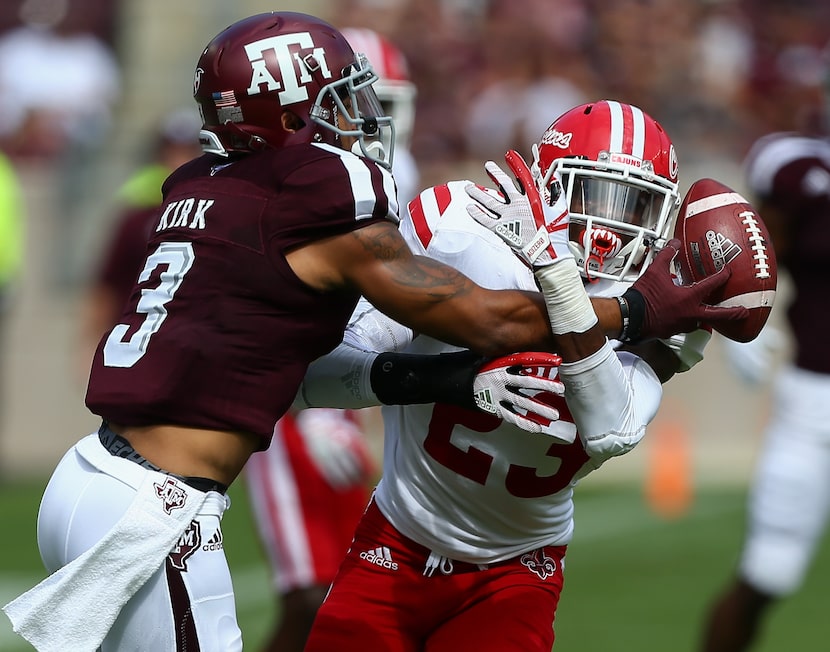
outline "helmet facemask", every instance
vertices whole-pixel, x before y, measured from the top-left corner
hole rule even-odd
[[[543,176],[540,166],[538,145],[533,144],[533,171],[547,200],[550,194],[549,183],[554,171],[560,176],[570,211],[570,248],[585,279],[591,282],[604,279],[631,283],[636,280],[648,266],[655,255],[671,237],[680,201],[677,185],[652,172],[650,161],[643,161],[641,167],[615,162],[603,151],[596,162],[572,156],[555,159]]]
[[[394,152],[394,124],[391,116],[386,115],[372,85],[379,79],[364,54],[357,53],[353,64],[344,69],[341,78],[322,87],[309,113],[309,118],[317,124],[334,132],[342,139],[355,139],[350,148],[353,153],[370,159],[390,169]]]

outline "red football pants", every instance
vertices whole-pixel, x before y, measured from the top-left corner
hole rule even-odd
[[[446,574],[438,567],[430,577],[423,574],[430,551],[398,533],[372,502],[358,525],[354,542],[339,570],[329,594],[318,613],[305,652],[417,652],[458,652],[463,649],[484,652],[550,652],[554,642],[553,622],[563,583],[562,562],[567,546],[541,548],[481,570],[478,566],[454,561],[450,572]]]

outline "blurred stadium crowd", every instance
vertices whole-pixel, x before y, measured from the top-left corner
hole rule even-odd
[[[164,114],[189,103],[193,66],[203,45],[223,27],[245,15],[275,9],[311,12],[338,26],[367,26],[387,36],[406,54],[418,93],[412,148],[425,186],[455,178],[481,178],[483,159],[499,160],[509,147],[529,155],[529,146],[560,112],[582,102],[606,97],[638,105],[662,123],[678,147],[683,190],[705,169],[734,170],[755,138],[771,130],[804,129],[815,123],[822,82],[822,56],[830,38],[830,4],[825,0],[314,0],[287,2],[200,0],[6,0],[0,4],[0,147],[18,173],[22,193],[26,251],[17,274],[6,274],[8,287],[23,287],[19,299],[4,301],[6,321],[18,310],[16,334],[6,332],[0,347],[6,398],[0,402],[0,464],[4,440],[31,416],[28,407],[8,396],[12,376],[20,382],[20,371],[59,376],[56,387],[77,380],[68,409],[84,412],[79,401],[82,383],[71,367],[54,373],[56,351],[43,342],[72,349],[66,325],[59,338],[37,331],[54,316],[71,323],[75,299],[104,240],[116,189],[147,153],[151,130]],[[42,343],[28,350],[26,341],[8,341],[26,335]],[[739,186],[736,174],[721,180]]]
[[[419,92],[413,148],[416,157],[424,166],[500,156],[508,147],[526,148],[561,111],[582,102],[603,97],[619,99],[641,106],[664,124],[685,157],[742,157],[751,140],[768,131],[803,127],[815,118],[810,113],[821,83],[821,53],[830,38],[830,4],[822,0],[480,0],[341,0],[337,2],[273,3],[247,0],[216,12],[215,29],[243,14],[272,9],[298,9],[317,13],[337,26],[368,26],[391,38],[406,54]],[[54,117],[57,111],[115,112],[116,119],[125,113],[120,102],[129,92],[105,66],[106,50],[129,83],[131,59],[127,43],[142,38],[131,33],[131,0],[9,0],[0,6],[0,40],[4,55],[0,75],[3,106],[15,106],[16,121],[4,115],[0,120],[3,149],[22,156],[49,147],[23,130],[37,124],[40,110]],[[48,100],[35,89],[52,77],[34,66],[55,67],[51,54],[64,52],[67,59],[60,64],[67,69],[74,55],[97,72],[97,86],[80,86],[81,77],[59,80],[77,92],[63,95],[58,87]],[[190,21],[188,29],[167,36],[197,43],[206,42],[214,32],[198,33],[199,22]],[[180,2],[178,11],[210,14],[216,2]],[[40,30],[41,43],[25,42],[17,32],[26,24]],[[87,42],[86,60],[81,59],[81,37],[96,38],[101,52],[91,54],[92,43]],[[30,52],[36,45],[53,48],[50,52]],[[143,3],[161,10],[164,3]],[[33,113],[23,120],[27,107]],[[56,45],[63,38],[64,50]]]

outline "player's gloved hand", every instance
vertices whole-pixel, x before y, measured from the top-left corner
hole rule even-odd
[[[737,376],[750,386],[757,386],[763,383],[768,377],[776,356],[784,346],[786,341],[784,334],[774,326],[766,325],[755,339],[745,343],[734,341],[726,337],[722,338],[726,359],[730,366]]]
[[[507,164],[516,177],[516,184],[492,160],[485,163],[485,170],[498,186],[501,194],[471,184],[466,187],[466,193],[477,203],[468,205],[467,210],[471,217],[498,235],[521,259],[532,268],[544,296],[552,331],[556,335],[572,332],[584,333],[595,325],[597,320],[569,245],[569,211],[560,180],[552,170],[537,184],[527,164],[517,152],[511,150],[504,156]]]
[[[372,476],[374,464],[366,441],[357,424],[352,421],[344,410],[323,408],[301,410],[296,415],[296,426],[304,441],[307,453],[327,482],[335,489],[344,489],[367,484]]]
[[[569,212],[559,178],[555,174],[551,176],[549,187],[550,203],[543,199],[527,164],[516,151],[510,149],[505,156],[505,161],[516,178],[515,182],[493,161],[485,162],[485,171],[498,187],[498,192],[469,183],[465,190],[475,203],[467,206],[467,210],[471,217],[503,239],[525,263],[534,268],[546,266],[573,257],[568,245]]]
[[[480,367],[473,381],[473,397],[478,409],[495,415],[503,420],[531,433],[543,433],[571,444],[577,434],[574,424],[559,422],[559,411],[554,405],[564,403],[556,398],[564,396],[564,386],[557,378],[561,359],[558,355],[541,352],[523,352],[492,359]]]
[[[672,239],[666,244],[643,274],[623,295],[630,312],[630,322],[624,341],[630,343],[651,338],[668,338],[675,334],[694,331],[702,324],[715,325],[721,322],[745,319],[750,315],[745,307],[717,307],[705,303],[712,293],[726,283],[731,273],[729,268],[725,267],[719,272],[701,281],[687,285],[677,285],[672,270],[672,262],[681,249],[680,239]]]

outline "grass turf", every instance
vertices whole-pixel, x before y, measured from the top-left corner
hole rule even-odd
[[[558,612],[556,650],[576,652],[694,652],[707,606],[731,576],[744,526],[744,492],[740,489],[700,489],[691,510],[680,518],[665,521],[648,510],[638,486],[583,485],[577,489],[575,537],[567,555],[565,588]],[[239,618],[247,650],[257,650],[278,611],[270,592],[269,575],[253,530],[242,482],[231,488],[232,505],[223,522],[226,551],[234,578]],[[0,557],[0,598],[3,604],[44,577],[35,543],[35,520],[38,502],[45,480],[37,478],[0,484],[0,511],[4,523],[3,553]],[[802,590],[771,613],[761,642],[753,652],[823,649],[830,633],[826,612],[826,589],[830,568],[830,541],[825,541]],[[5,615],[0,616],[0,652],[24,652],[33,649],[13,634]]]

